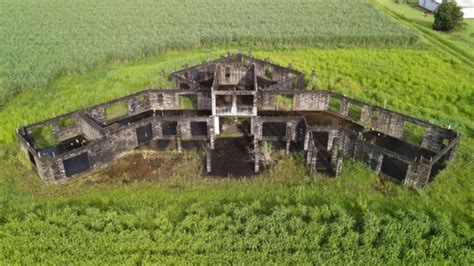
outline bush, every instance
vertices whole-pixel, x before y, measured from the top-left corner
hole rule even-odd
[[[434,14],[434,20],[433,29],[441,31],[450,31],[458,28],[462,26],[463,22],[463,12],[461,11],[461,7],[457,6],[455,1],[448,2],[445,0],[437,9]]]

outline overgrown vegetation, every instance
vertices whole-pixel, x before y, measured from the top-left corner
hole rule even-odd
[[[179,107],[182,109],[189,109],[193,110],[197,109],[197,100],[192,97],[192,95],[180,95],[179,98]]]
[[[406,121],[403,135],[403,139],[408,142],[416,146],[420,146],[423,140],[423,137],[425,133],[423,127],[417,125],[412,123],[407,122]]]
[[[76,123],[75,119],[71,117],[72,118],[67,118],[63,120],[59,121],[58,125],[61,127],[66,127],[71,126],[76,124]]]
[[[171,82],[160,77],[161,69],[170,70],[223,55],[228,48],[199,49],[190,51],[171,51],[133,63],[114,63],[84,75],[71,75],[60,77],[48,87],[21,92],[0,109],[0,263],[5,264],[143,264],[151,263],[260,264],[273,262],[283,264],[474,264],[473,237],[474,168],[473,71],[467,60],[472,53],[468,46],[430,29],[430,35],[422,33],[427,42],[419,49],[384,48],[366,49],[360,48],[308,47],[252,48],[254,55],[302,70],[309,76],[311,69],[316,69],[318,88],[326,88],[459,130],[463,136],[455,159],[426,189],[411,191],[390,182],[381,181],[364,166],[351,160],[345,161],[343,175],[335,179],[308,176],[303,155],[288,156],[278,162],[263,176],[238,180],[206,178],[198,175],[201,154],[162,153],[161,161],[148,154],[142,155],[153,167],[128,158],[111,170],[61,185],[45,185],[29,168],[29,160],[19,150],[14,133],[16,127],[136,92],[148,86],[169,86]],[[162,15],[168,21],[180,21],[184,32],[194,26],[186,24],[202,6],[190,8],[191,1],[180,1],[183,13],[176,12],[166,3],[136,2],[88,2],[81,0],[73,11],[67,9],[68,2],[54,2],[55,11],[42,12],[48,15],[40,19],[32,16],[23,24],[16,24],[19,15],[47,7],[30,1],[2,6],[0,21],[14,21],[19,33],[4,35],[5,28],[0,29],[0,36],[7,36],[0,51],[0,78],[10,84],[42,84],[59,73],[90,69],[112,59],[134,58],[153,53],[176,40],[171,26],[154,22]],[[363,36],[357,29],[364,26],[364,12],[356,12],[357,8],[381,14],[371,6],[360,5],[359,1],[280,2],[275,0],[256,3],[276,9],[255,26],[276,31],[262,33],[249,27],[249,32],[276,42],[286,42],[274,36],[293,30],[282,26],[268,27],[267,23],[312,27],[313,32],[325,28],[332,31],[327,42],[348,41],[336,33],[344,33],[345,20],[333,14],[341,14],[351,24],[347,29]],[[226,2],[214,8],[233,11],[224,13],[227,19],[232,13],[236,18],[250,14],[245,6],[242,12]],[[400,9],[408,16],[402,22],[415,26],[416,14],[389,0],[377,0]],[[90,24],[75,31],[63,27],[80,19]],[[123,165],[137,166],[145,178],[138,178]],[[43,27],[51,28],[52,34],[27,35],[30,29],[42,32]],[[232,29],[227,34],[218,31],[210,24],[205,29],[230,39]],[[315,3],[338,7],[335,12],[313,7]],[[43,55],[53,43],[60,44],[55,54]],[[33,46],[26,36],[38,40],[46,46]],[[421,17],[423,31],[430,28],[431,22]],[[372,23],[382,31],[386,17],[382,16],[382,23]],[[232,32],[239,36],[247,32],[241,27]],[[213,12],[214,18],[223,20],[220,12]],[[338,109],[341,102],[330,103],[331,108]],[[24,45],[20,53],[10,47]],[[342,27],[338,32],[331,29],[334,24]],[[187,44],[175,43],[175,47],[184,48]],[[253,15],[245,18],[252,24]],[[239,22],[228,21],[220,26]],[[11,86],[1,90],[11,92]],[[325,22],[312,24],[315,19]],[[164,9],[155,10],[160,3]],[[280,9],[284,4],[292,8]]]
[[[308,176],[303,157],[290,157],[278,162],[266,175],[246,180],[221,180],[204,178],[189,170],[185,165],[195,165],[196,159],[184,158],[182,162],[165,163],[164,167],[172,165],[182,173],[149,182],[134,181],[133,173],[120,170],[113,176],[97,174],[92,177],[93,184],[87,178],[59,186],[46,186],[29,169],[18,163],[19,158],[27,165],[27,160],[18,150],[13,131],[23,120],[31,122],[107,100],[140,90],[148,84],[159,83],[156,73],[163,68],[168,70],[179,65],[196,63],[225,53],[226,49],[199,50],[167,53],[132,64],[114,64],[88,74],[62,77],[46,90],[22,92],[0,111],[1,156],[0,165],[0,209],[0,261],[30,264],[36,262],[67,263],[78,261],[86,263],[195,262],[254,262],[306,263],[313,262],[338,263],[392,263],[396,264],[439,263],[472,264],[472,220],[474,148],[472,110],[469,100],[473,97],[471,70],[454,61],[448,64],[437,50],[375,49],[288,48],[279,50],[254,50],[254,55],[286,65],[291,62],[294,67],[308,73],[314,68],[318,73],[318,82],[331,89],[382,105],[385,101],[388,107],[440,124],[455,126],[463,135],[456,159],[424,190],[410,191],[390,182],[382,182],[362,164],[345,161],[343,175],[335,179]],[[357,84],[363,90],[355,92],[349,84]],[[336,82],[342,76],[351,83]]]
[[[348,110],[348,116],[352,118],[353,120],[358,121],[360,120],[362,113],[362,107],[358,106],[359,105],[350,104]]]
[[[33,134],[35,141],[35,142],[37,149],[43,149],[51,147],[57,144],[57,142],[53,134],[53,130],[51,125],[47,125],[33,129]]]
[[[119,102],[105,108],[106,118],[107,122],[111,122],[118,119],[125,117],[128,115],[128,108],[127,103],[123,102]]]
[[[336,113],[340,111],[341,105],[342,104],[340,99],[332,97],[329,100],[328,106],[328,110],[332,112],[336,112]]]
[[[293,98],[292,96],[282,95],[277,95],[275,96],[275,100],[276,108],[279,110],[291,110],[293,106]]]
[[[261,1],[251,0],[226,1],[206,0],[197,2],[193,0],[146,0],[142,1],[116,0],[97,1],[87,0],[73,1],[49,0],[41,2],[33,0],[6,3],[1,4],[0,15],[0,47],[0,102],[13,95],[22,88],[43,87],[59,76],[77,72],[84,73],[113,60],[130,60],[156,54],[169,49],[185,49],[194,48],[204,45],[244,44],[251,45],[304,44],[308,45],[322,44],[384,46],[389,45],[413,45],[420,39],[416,33],[402,26],[369,3],[368,0],[332,0],[298,0],[294,1],[274,0]]]

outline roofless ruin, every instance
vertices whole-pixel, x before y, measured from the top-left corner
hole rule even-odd
[[[177,86],[172,89],[148,89],[134,94],[17,129],[17,136],[22,149],[41,178],[47,182],[60,182],[70,178],[88,174],[111,164],[116,158],[136,149],[148,149],[159,150],[173,148],[180,151],[198,147],[206,150],[205,168],[210,176],[232,174],[232,169],[247,170],[250,174],[262,172],[263,146],[268,144],[288,152],[304,152],[309,173],[322,172],[335,177],[341,173],[343,160],[350,157],[363,162],[375,172],[411,187],[424,187],[454,156],[460,133],[433,124],[329,91],[317,90],[305,90],[304,74],[291,68],[277,65],[238,53],[172,73],[171,78]],[[226,153],[232,157],[230,161],[223,160],[221,156]],[[236,132],[241,132],[240,138],[232,135]]]

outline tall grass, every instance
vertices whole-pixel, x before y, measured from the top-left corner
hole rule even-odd
[[[459,209],[459,202],[446,201],[446,190],[443,197],[438,198],[439,192],[431,191],[415,193],[407,192],[393,183],[383,183],[358,163],[346,162],[344,175],[337,179],[308,178],[303,169],[304,159],[285,158],[266,176],[251,180],[205,180],[191,173],[186,176],[177,176],[154,184],[142,183],[112,188],[85,189],[78,186],[74,196],[34,197],[28,196],[17,199],[5,193],[0,220],[0,261],[9,264],[109,264],[186,263],[294,263],[365,264],[369,262],[377,264],[472,264],[472,234],[468,209]],[[11,174],[20,175],[18,168],[9,167]],[[467,194],[463,193],[455,198],[464,200]]]
[[[103,1],[83,0],[76,1],[50,0],[43,1],[27,0],[25,1],[1,1],[0,6],[0,93],[0,102],[13,95],[22,88],[43,87],[59,76],[65,74],[88,71],[113,60],[131,60],[159,53],[168,49],[178,49],[193,48],[204,45],[245,44],[304,44],[308,45],[321,44],[384,46],[389,45],[412,45],[418,41],[418,35],[384,14],[365,0],[297,0],[293,1],[277,0],[237,0],[229,1],[207,0],[107,0]]]
[[[263,176],[245,180],[224,180],[200,177],[192,171],[153,182],[134,183],[127,185],[92,185],[87,181],[107,178],[101,174],[62,186],[47,186],[18,160],[27,163],[14,139],[14,129],[24,121],[33,122],[140,90],[151,84],[161,84],[159,71],[175,69],[186,63],[193,64],[222,54],[227,50],[217,48],[175,52],[171,51],[130,64],[111,64],[87,74],[61,77],[47,88],[21,92],[0,111],[0,262],[7,264],[68,264],[81,262],[85,264],[139,263],[215,263],[258,264],[271,262],[301,264],[306,263],[353,264],[473,264],[472,209],[474,181],[474,146],[472,112],[473,80],[472,69],[465,68],[436,50],[386,49],[318,49],[314,48],[254,49],[254,55],[286,65],[291,62],[294,67],[309,73],[314,68],[317,74],[315,84],[404,112],[440,124],[451,124],[463,133],[456,159],[423,190],[411,191],[390,182],[383,182],[360,163],[345,160],[343,174],[335,179],[308,176],[302,157],[287,157]],[[192,158],[184,160],[182,173],[189,169],[187,163],[198,161]]]

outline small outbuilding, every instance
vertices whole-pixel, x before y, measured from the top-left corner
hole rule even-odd
[[[460,6],[461,7],[464,14],[464,18],[474,18],[474,0],[451,0],[456,2],[458,6]],[[443,1],[444,0],[419,0],[419,6],[420,6],[432,12],[434,12]]]

